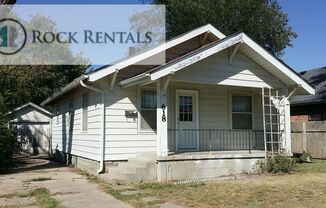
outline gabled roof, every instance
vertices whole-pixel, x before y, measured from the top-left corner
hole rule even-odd
[[[223,39],[204,46],[198,49],[191,52],[184,56],[163,65],[162,65],[131,78],[120,82],[120,85],[128,85],[134,82],[138,84],[143,80],[143,82],[152,81],[156,80],[167,75],[172,74],[190,65],[200,61],[221,51],[236,45],[240,43],[240,50],[246,54],[253,60],[267,70],[276,77],[288,86],[298,86],[301,93],[306,94],[314,94],[314,89],[307,81],[303,79],[292,69],[286,65],[276,57],[272,55],[251,39],[247,35],[243,33],[237,33]]]
[[[112,63],[106,66],[101,67],[97,69],[79,77],[64,87],[42,102],[41,105],[43,106],[48,104],[60,97],[71,90],[79,86],[80,79],[84,80],[87,79],[87,81],[94,82],[109,75],[118,71],[122,69],[137,63],[147,58],[157,54],[161,53],[178,45],[186,41],[204,34],[209,33],[216,37],[218,39],[222,39],[226,36],[223,34],[210,24],[207,25],[197,28],[186,33],[180,35],[171,39],[166,42],[148,49],[132,56],[127,57]]]
[[[124,58],[105,67],[100,68],[100,70],[97,70],[88,74],[89,76],[89,81],[93,82],[124,68],[146,59],[147,58],[163,52],[170,48],[171,48],[177,45],[190,39],[205,33],[209,32],[216,36],[219,40],[227,37],[210,24],[207,25],[200,27],[171,39],[166,42],[153,47],[133,56]]]
[[[22,105],[16,108],[12,111],[9,112],[5,115],[10,115],[18,111],[30,106],[34,108],[39,110],[40,111],[44,113],[50,117],[54,116],[53,115],[52,112],[51,112],[40,106],[31,102],[29,102],[27,103]]]
[[[245,33],[239,33],[226,37],[210,24],[208,24],[172,39],[164,43],[130,57],[123,59],[78,78],[44,101],[41,105],[45,105],[50,103],[69,91],[79,86],[80,79],[86,80],[90,82],[95,82],[111,74],[119,72],[119,74],[123,73],[132,74],[120,82],[120,85],[126,85],[132,83],[142,82],[147,80],[152,81],[173,73],[223,50],[240,44],[239,49],[251,59],[290,88],[298,86],[297,94],[314,94],[314,88],[305,80],[301,77],[292,69],[276,57],[271,54],[250,38]],[[206,36],[206,34],[213,34],[214,38],[207,43],[191,49],[184,54],[180,54],[171,59],[166,63],[155,66],[147,66],[139,72],[134,68],[129,68],[148,58],[177,47],[188,41],[201,36]]]
[[[301,72],[300,71],[300,75],[312,85],[315,89],[316,93],[313,95],[298,96],[294,96],[291,100],[291,105],[315,104],[320,103],[326,103],[326,67],[323,67],[319,68],[308,70]]]

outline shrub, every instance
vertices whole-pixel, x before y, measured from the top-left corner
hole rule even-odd
[[[275,173],[291,173],[294,169],[296,164],[295,160],[283,154],[274,154],[276,155],[268,156],[266,160],[262,160],[257,162],[257,167],[260,172]]]
[[[2,167],[8,162],[9,162],[13,155],[13,154],[17,152],[19,148],[19,145],[15,137],[11,131],[7,128],[7,123],[1,120],[0,121],[0,167]]]
[[[309,162],[311,162],[312,159],[310,158],[312,158],[310,154],[306,152],[302,152],[304,153],[302,154],[298,157],[296,158],[298,163]]]

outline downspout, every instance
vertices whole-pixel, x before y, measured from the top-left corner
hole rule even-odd
[[[101,109],[102,113],[101,114],[102,116],[101,123],[102,128],[101,133],[100,152],[100,158],[99,163],[100,161],[100,166],[98,170],[97,171],[98,174],[102,173],[104,170],[104,151],[105,145],[104,147],[105,141],[105,96],[104,91],[101,90],[92,86],[87,85],[82,81],[84,80],[80,80],[80,85],[90,90],[97,92],[101,94],[101,103],[102,101]]]

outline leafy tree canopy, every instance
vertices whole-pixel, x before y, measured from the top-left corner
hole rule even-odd
[[[44,51],[39,51],[39,53],[43,53],[43,55],[38,57],[32,55],[25,57],[29,55],[24,54],[25,58],[35,59],[54,58],[59,60],[63,56],[67,59],[71,60],[71,63],[78,60],[78,63],[86,63],[83,65],[9,65],[4,65],[0,66],[0,115],[9,111],[18,106],[30,101],[39,104],[55,91],[72,81],[83,73],[87,67],[88,61],[84,59],[78,54],[73,54],[67,44],[57,44],[51,48],[44,48]],[[24,24],[26,28],[32,25],[41,25],[49,31],[56,31],[55,23],[47,17],[37,15],[32,17],[29,21]]]
[[[297,36],[288,23],[288,17],[286,13],[282,11],[281,7],[276,0],[152,0],[151,3],[156,4],[166,4],[166,16],[167,38],[171,38],[198,27],[210,23],[227,36],[228,35],[238,32],[243,32],[245,33],[270,52],[277,56],[281,56],[286,47],[292,47],[292,41]]]

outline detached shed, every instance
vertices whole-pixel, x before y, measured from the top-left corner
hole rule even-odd
[[[32,154],[47,153],[49,152],[49,148],[51,135],[51,125],[52,113],[44,108],[30,102],[29,102],[15,109],[7,114],[9,117],[9,124],[10,128],[14,130],[17,134],[19,139],[23,142],[23,148]]]

